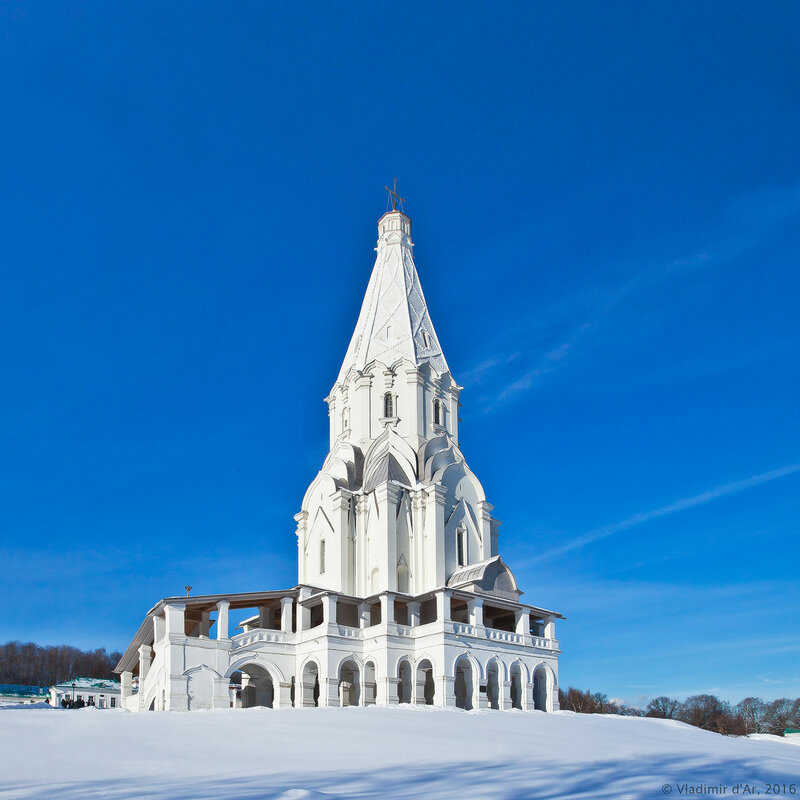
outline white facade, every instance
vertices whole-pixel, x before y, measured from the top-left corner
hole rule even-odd
[[[498,522],[479,482],[468,466],[457,442],[460,387],[451,375],[432,323],[413,260],[410,218],[394,210],[379,220],[377,256],[357,324],[337,379],[329,395],[330,453],[306,492],[297,516],[298,586],[285,591],[164,599],[151,610],[116,669],[122,674],[123,705],[131,710],[227,707],[232,704],[229,688],[231,674],[242,671],[242,705],[339,705],[405,702],[474,708],[557,709],[558,643],[554,635],[557,613],[523,603],[514,576],[499,557]],[[230,612],[249,612],[235,633],[230,630]],[[130,691],[135,673],[139,678],[139,692]]]

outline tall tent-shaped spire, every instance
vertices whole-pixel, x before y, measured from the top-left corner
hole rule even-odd
[[[351,369],[360,370],[375,360],[390,365],[402,359],[408,359],[417,366],[427,363],[441,375],[449,371],[429,313],[412,255],[411,219],[401,211],[393,210],[383,215],[378,223],[377,255],[355,329],[336,382],[343,383]]]

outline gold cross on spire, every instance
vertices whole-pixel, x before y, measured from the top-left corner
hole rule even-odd
[[[389,202],[391,202],[392,207],[392,211],[396,211],[399,205],[401,211],[403,211],[403,205],[405,201],[396,191],[397,183],[397,179],[395,176],[392,190],[387,186],[384,187],[389,194]]]

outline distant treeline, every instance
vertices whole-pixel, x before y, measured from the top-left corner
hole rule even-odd
[[[559,700],[561,709],[584,713],[599,713],[649,717],[676,720],[708,730],[727,735],[745,735],[753,733],[763,733],[781,735],[786,727],[800,728],[800,698],[784,698],[772,701],[766,701],[753,697],[747,698],[734,705],[713,695],[693,695],[682,701],[664,696],[653,698],[644,710],[615,703],[602,693],[581,690],[570,687],[566,692],[559,689]]]
[[[14,684],[46,687],[78,677],[103,678],[116,679],[113,669],[122,655],[117,652],[109,653],[103,648],[91,651],[84,651],[67,645],[47,646],[12,641],[0,645],[0,684]]]

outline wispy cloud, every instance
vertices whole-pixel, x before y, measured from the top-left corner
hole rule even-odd
[[[796,463],[741,480],[726,483],[694,496],[681,499],[650,511],[636,514],[619,522],[599,527],[539,555],[532,560],[536,562],[548,560],[585,547],[596,542],[650,521],[703,505],[716,499],[737,493],[800,471],[800,463]]]
[[[705,237],[711,243],[688,254],[637,268],[629,278],[616,285],[591,287],[550,307],[538,309],[527,318],[518,319],[488,344],[483,356],[461,376],[465,384],[477,387],[476,410],[479,414],[487,414],[527,393],[546,378],[560,372],[573,362],[609,316],[633,296],[637,296],[668,280],[678,279],[688,273],[724,264],[753,248],[772,228],[800,212],[800,184],[786,188],[769,187],[733,198],[721,214],[716,230],[706,231]],[[770,353],[762,350],[748,355],[749,359]],[[649,325],[654,324],[658,313],[648,313]],[[672,367],[672,371],[681,374],[682,367]],[[698,372],[698,365],[691,365],[690,372]],[[703,368],[715,366],[704,363]]]

